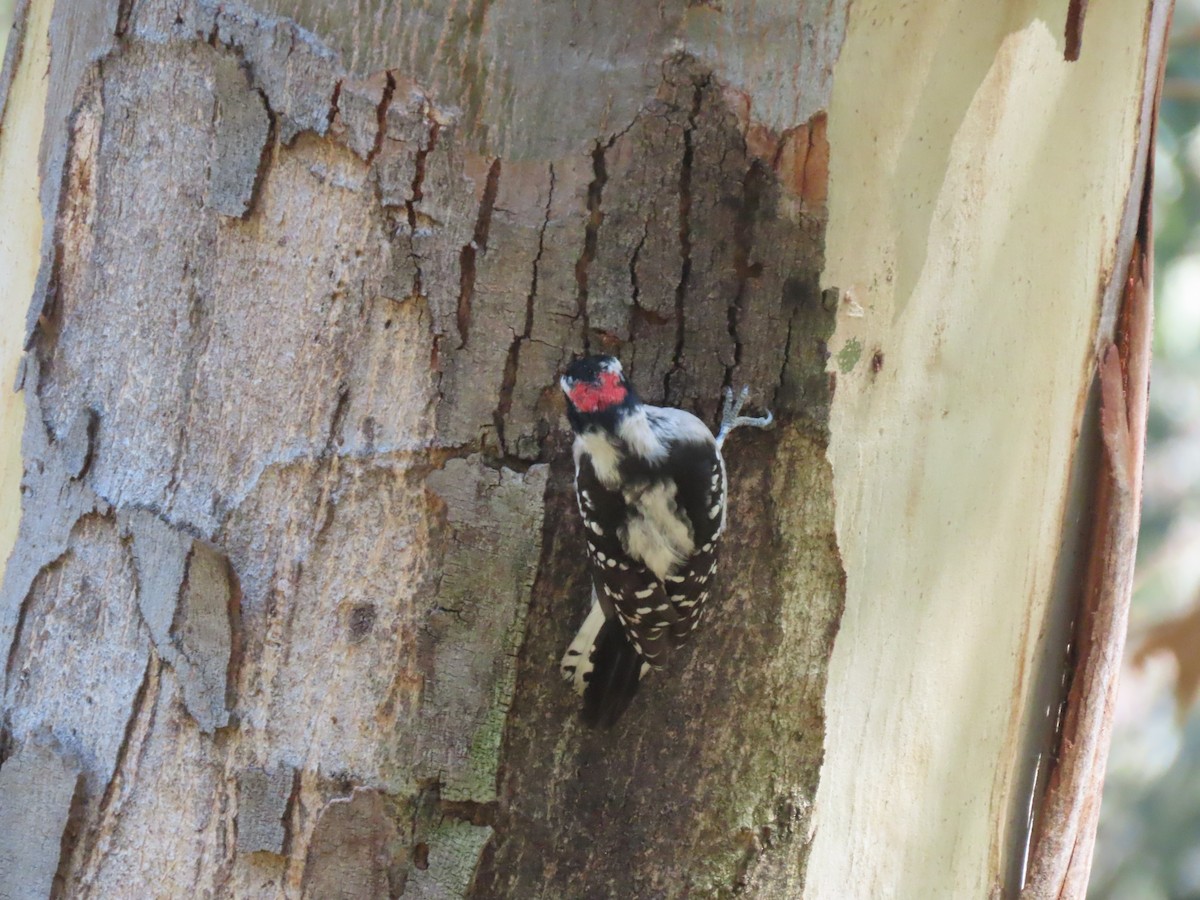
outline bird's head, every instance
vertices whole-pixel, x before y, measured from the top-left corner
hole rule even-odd
[[[631,407],[638,402],[632,387],[625,376],[621,364],[614,356],[594,355],[576,359],[568,367],[560,379],[560,385],[566,396],[568,404],[568,415],[577,432],[588,423],[605,424],[607,419],[616,419],[620,412]]]

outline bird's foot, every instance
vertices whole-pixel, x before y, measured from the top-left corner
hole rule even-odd
[[[738,427],[768,428],[774,421],[772,413],[768,410],[765,416],[757,417],[740,416],[740,412],[749,394],[749,386],[744,386],[735,398],[732,388],[726,387],[724,391],[724,399],[720,426],[716,438],[717,445],[721,446],[728,435]]]

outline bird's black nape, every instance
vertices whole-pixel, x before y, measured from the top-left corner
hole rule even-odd
[[[611,728],[629,706],[638,688],[643,662],[616,617],[607,619],[596,639],[592,655],[593,668],[583,694],[582,720],[590,727]]]
[[[576,382],[598,382],[601,372],[610,370],[614,367],[620,371],[620,364],[616,357],[608,355],[591,355],[577,357],[569,364],[564,372],[564,377]]]

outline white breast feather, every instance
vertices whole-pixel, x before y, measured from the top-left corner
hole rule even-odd
[[[680,512],[676,499],[677,487],[674,482],[664,482],[625,500],[641,514],[631,517],[623,537],[626,551],[634,559],[640,560],[662,581],[690,557],[694,549],[692,530]]]
[[[625,550],[633,559],[640,560],[662,581],[689,558],[695,549],[692,529],[678,507],[676,483],[668,481],[636,494],[625,493],[626,502],[641,514],[632,516],[622,538]],[[652,462],[657,462],[667,454],[672,443],[681,442],[716,443],[713,435],[700,419],[686,411],[668,407],[642,406],[623,418],[617,427],[617,436],[629,451]],[[605,432],[595,431],[576,436],[574,454],[577,469],[583,455],[588,455],[597,478],[608,489],[618,489],[620,482],[619,466],[623,453]],[[724,479],[724,465],[721,459],[722,483]],[[718,528],[724,529],[724,515]]]

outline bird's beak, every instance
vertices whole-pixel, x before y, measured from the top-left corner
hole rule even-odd
[[[560,386],[565,394],[570,395],[571,391],[575,385],[575,381],[572,379],[565,376],[560,377]]]

